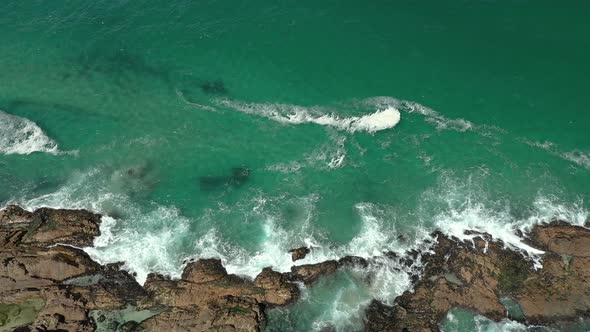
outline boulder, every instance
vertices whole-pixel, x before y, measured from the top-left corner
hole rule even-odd
[[[298,248],[289,250],[289,254],[290,252],[292,256],[292,261],[295,261],[300,260],[305,258],[308,253],[310,253],[310,249],[307,247],[302,247]]]
[[[300,281],[307,285],[314,283],[318,278],[324,275],[331,274],[337,271],[338,267],[338,262],[334,260],[331,260],[320,263],[295,266],[291,267],[291,271],[290,276],[291,280]]]

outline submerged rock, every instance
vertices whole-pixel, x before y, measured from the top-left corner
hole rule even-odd
[[[251,171],[247,168],[243,167],[236,167],[232,168],[231,175],[227,176],[203,176],[199,177],[199,181],[200,189],[204,191],[210,191],[217,190],[222,188],[231,187],[239,187],[243,185],[249,179]]]
[[[227,94],[228,91],[224,84],[222,80],[217,80],[215,81],[206,81],[201,84],[200,87],[203,92],[207,94],[214,94],[218,95],[223,94]]]

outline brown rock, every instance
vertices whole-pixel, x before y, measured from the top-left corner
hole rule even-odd
[[[572,320],[578,317],[590,317],[590,230],[582,227],[566,225],[562,223],[554,223],[549,225],[539,226],[533,230],[531,238],[534,245],[547,251],[543,259],[543,268],[531,274],[523,284],[522,288],[517,292],[517,300],[529,322],[533,324],[543,324],[563,320]]]
[[[533,228],[530,245],[548,251],[543,259],[543,269],[534,270],[531,262],[519,253],[504,248],[502,242],[486,242],[478,238],[473,244],[449,239],[440,233],[436,234],[439,240],[432,253],[422,257],[426,267],[421,280],[416,284],[413,292],[407,292],[396,299],[393,308],[374,302],[367,308],[366,331],[438,331],[438,323],[448,311],[455,308],[468,308],[496,321],[505,317],[505,310],[500,301],[500,297],[508,295],[517,300],[525,316],[526,322],[532,324],[546,324],[572,320],[590,315],[590,231],[584,228],[563,224],[552,224]],[[489,235],[483,233],[482,238],[492,240]]]
[[[178,308],[172,308],[148,319],[140,324],[141,326],[153,331],[164,331],[181,332],[190,331],[217,331],[240,332],[259,332],[264,324],[265,320],[263,312],[263,307],[261,304],[251,300],[238,298],[229,296],[231,297],[224,297],[212,302],[206,307],[201,310],[190,310]]]
[[[6,245],[10,244],[15,245],[22,243],[41,246],[47,246],[57,244],[64,244],[82,247],[92,245],[94,237],[100,235],[99,226],[101,216],[84,210],[59,210],[44,208],[39,209],[31,213],[24,210],[16,206],[10,206],[0,212],[0,224],[2,225],[0,233],[2,244]]]
[[[308,285],[313,283],[320,277],[324,275],[333,273],[337,271],[338,267],[338,262],[333,260],[329,260],[321,263],[295,266],[291,267],[291,279],[296,281],[300,281]]]
[[[289,254],[290,252],[292,255],[292,261],[295,261],[300,260],[305,258],[306,256],[310,251],[311,250],[307,247],[302,247],[298,248],[289,250]]]
[[[256,277],[254,282],[256,286],[265,290],[264,302],[273,305],[285,305],[294,302],[299,296],[299,290],[296,285],[290,282],[284,274],[274,271],[270,268],[264,268],[260,274]]]
[[[182,275],[182,279],[190,282],[199,283],[209,282],[217,280],[227,276],[227,272],[219,259],[201,259],[196,262],[192,262],[187,265],[183,271]]]

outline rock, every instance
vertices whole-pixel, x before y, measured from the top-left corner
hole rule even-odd
[[[254,280],[255,285],[265,290],[264,302],[273,305],[285,305],[294,302],[299,296],[299,290],[296,285],[290,282],[286,276],[281,273],[274,271],[270,268],[264,268],[260,274]]]
[[[393,308],[384,304],[377,300],[373,300],[366,309],[364,323],[365,321],[365,331],[388,331],[393,330],[393,326],[396,320],[395,317],[395,312]],[[402,320],[405,317],[401,317]]]
[[[10,205],[4,209],[0,211],[0,224],[5,224],[29,222],[33,219],[33,213],[27,211],[17,206],[14,205]]]
[[[218,259],[203,259],[196,262],[192,262],[188,264],[183,271],[181,279],[191,282],[198,283],[210,282],[211,281],[218,280],[228,275],[220,260]]]
[[[135,332],[142,331],[143,329],[138,322],[134,321],[127,321],[119,326],[117,330],[117,331],[126,332]]]
[[[329,260],[321,263],[295,266],[291,267],[291,272],[290,276],[292,280],[299,281],[303,282],[304,284],[309,285],[316,281],[320,277],[327,274],[331,274],[337,271],[338,267],[338,262],[333,260]]]
[[[104,313],[121,310],[129,306],[154,312],[153,316],[141,322],[126,322],[117,330],[134,331],[149,329],[159,331],[260,331],[265,323],[265,308],[293,303],[300,295],[294,280],[310,286],[321,277],[335,272],[342,267],[366,268],[371,264],[381,264],[380,260],[349,256],[315,264],[293,266],[290,273],[280,273],[266,267],[253,281],[227,273],[220,260],[206,259],[188,263],[178,281],[156,274],[150,274],[142,288],[128,272],[121,270],[122,262],[101,266],[76,246],[90,245],[99,232],[100,216],[86,211],[41,209],[30,213],[14,205],[0,211],[0,299],[12,312],[28,314],[7,318],[13,328],[20,331],[94,331],[96,327],[89,311],[98,310]],[[365,331],[438,331],[440,321],[449,310],[456,308],[470,309],[496,321],[505,318],[506,310],[499,298],[508,296],[518,304],[527,324],[553,324],[590,316],[590,229],[559,223],[534,227],[529,236],[529,245],[546,251],[542,269],[533,270],[533,263],[520,253],[505,248],[502,242],[496,242],[487,234],[473,233],[477,238],[467,244],[435,232],[438,241],[428,253],[412,252],[409,261],[419,260],[424,266],[421,280],[416,280],[413,291],[401,294],[390,307],[374,300],[366,310]],[[390,254],[392,259],[404,260]]]
[[[142,327],[152,331],[218,331],[239,332],[254,331],[259,332],[264,324],[265,320],[263,309],[263,305],[250,299],[242,299],[237,297],[227,296],[211,302],[207,307],[197,311],[175,308],[165,311],[142,322]]]
[[[528,275],[515,295],[516,299],[529,323],[534,324],[547,324],[561,320],[572,320],[578,317],[590,317],[590,230],[585,228],[557,222],[552,224],[535,227],[531,234],[531,241],[534,246],[547,251],[543,259],[543,268]]]
[[[422,259],[426,266],[421,279],[416,284],[413,292],[406,292],[396,299],[392,307],[373,301],[366,311],[366,331],[439,331],[438,324],[448,311],[455,308],[467,308],[496,321],[503,319],[506,311],[499,298],[509,295],[516,300],[524,315],[524,321],[530,324],[547,324],[573,320],[590,314],[590,230],[580,227],[563,224],[536,226],[532,231],[530,245],[547,251],[543,259],[543,269],[533,270],[532,262],[518,253],[505,248],[502,242],[496,242],[487,234],[482,234],[471,243],[465,243],[445,237],[441,232],[434,235],[439,239],[432,253],[423,255]]]
[[[86,211],[41,209],[29,212],[15,206],[0,211],[0,297],[3,303],[12,305],[16,310],[35,298],[33,316],[24,320],[20,318],[21,330],[95,331],[96,326],[90,315],[90,310],[117,311],[130,306],[158,312],[143,322],[130,321],[118,327],[117,331],[141,331],[145,329],[179,331],[260,331],[265,321],[264,310],[266,306],[278,306],[294,302],[299,297],[299,289],[284,275],[268,268],[263,270],[254,281],[228,274],[219,259],[208,259],[187,263],[180,280],[174,280],[155,274],[149,274],[144,287],[140,286],[128,272],[121,270],[122,263],[114,263],[103,266],[95,262],[83,251],[72,246],[92,244],[93,237],[98,235],[99,216]],[[98,320],[105,320],[105,316],[99,316]]]
[[[363,268],[367,268],[369,265],[369,261],[366,259],[361,257],[355,256],[346,256],[342,258],[341,258],[338,262],[339,267],[350,267]]]
[[[59,210],[42,208],[30,213],[16,206],[10,206],[0,212],[0,223],[2,227],[0,234],[2,238],[0,245],[15,245],[22,242],[28,244],[42,246],[47,246],[57,244],[66,244],[80,247],[91,246],[95,237],[100,235],[99,226],[101,216],[84,210]]]
[[[298,248],[289,250],[289,254],[290,252],[292,255],[292,261],[295,261],[300,260],[305,258],[306,256],[310,251],[311,250],[307,247],[302,247]]]

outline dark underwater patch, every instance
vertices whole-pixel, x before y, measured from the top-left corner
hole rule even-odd
[[[243,167],[236,167],[232,169],[231,175],[217,176],[203,176],[199,177],[199,186],[202,191],[212,191],[217,190],[228,187],[239,187],[245,184],[248,180],[251,174],[250,169]]]
[[[200,84],[201,91],[206,94],[215,95],[220,95],[227,94],[228,92],[227,88],[225,86],[224,82],[220,80],[216,80],[214,81],[205,81]]]
[[[62,74],[62,79],[66,80],[74,77],[80,79],[89,80],[93,79],[97,76],[103,76],[111,80],[115,86],[121,89],[135,91],[134,86],[146,79],[159,81],[172,88],[171,72],[166,69],[148,62],[146,58],[124,49],[120,49],[106,53],[102,50],[85,52],[70,60],[73,64],[71,72],[66,72]]]

